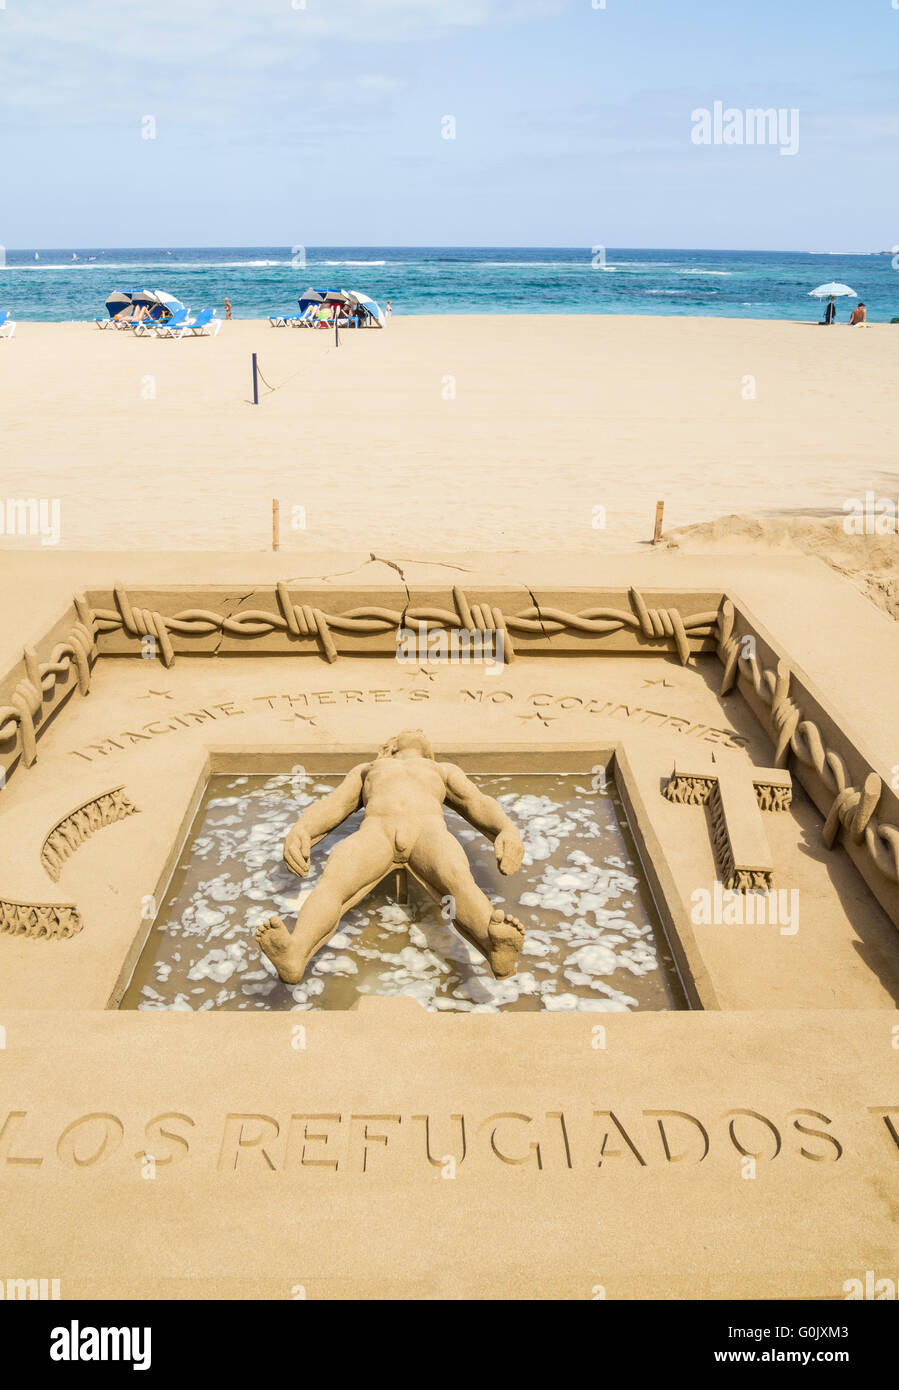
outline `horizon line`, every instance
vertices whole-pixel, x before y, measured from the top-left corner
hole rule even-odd
[[[460,243],[418,243],[398,244],[376,243],[317,243],[304,246],[305,251],[322,249],[406,251],[415,250],[478,250],[493,251],[506,250],[519,251],[542,250],[594,250],[585,243],[564,244]],[[49,246],[3,247],[6,255],[30,252],[77,251],[81,250],[108,251],[157,251],[190,250],[200,251],[275,250],[293,250],[287,243],[202,244],[169,246],[105,246],[95,243]],[[826,256],[862,256],[895,254],[892,249],[864,250],[812,250],[778,247],[729,247],[622,245],[603,244],[604,251],[687,251],[741,254],[788,254]]]

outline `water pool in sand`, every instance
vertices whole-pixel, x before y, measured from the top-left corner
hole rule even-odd
[[[440,909],[410,877],[408,903],[396,903],[392,876],[345,916],[337,932],[314,957],[300,985],[284,985],[258,949],[252,933],[262,920],[278,911],[292,929],[298,897],[315,885],[331,847],[358,828],[361,810],[314,848],[309,876],[299,881],[282,862],[284,836],[304,808],[339,784],[339,776],[215,774],[210,779],[171,882],[120,1007],[143,1010],[286,1010],[348,1009],[363,995],[408,996],[431,1010],[463,1012],[522,1010],[617,1012],[684,1008],[682,991],[612,784],[594,788],[589,775],[472,775],[484,792],[498,799],[521,830],[526,854],[521,872],[505,879],[497,870],[490,843],[451,810],[445,812],[448,825],[464,845],[476,880],[490,898],[503,903],[524,925],[527,933],[516,976],[497,982],[481,957],[441,918]]]

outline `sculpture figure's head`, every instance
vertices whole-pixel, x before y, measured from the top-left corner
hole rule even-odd
[[[418,756],[434,760],[434,753],[427,737],[421,729],[402,731],[392,738],[379,749],[378,757]]]

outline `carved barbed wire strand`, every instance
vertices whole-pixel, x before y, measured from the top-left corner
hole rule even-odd
[[[375,606],[359,607],[334,615],[318,607],[293,602],[286,584],[280,582],[274,587],[279,611],[249,610],[226,616],[204,609],[191,609],[169,616],[133,604],[121,582],[114,585],[115,610],[97,609],[93,617],[101,634],[119,629],[140,640],[151,638],[165,667],[171,665],[175,656],[171,635],[199,637],[219,634],[242,637],[266,636],[279,631],[295,638],[316,640],[325,659],[332,663],[339,656],[332,633],[360,636],[398,631],[403,625],[502,633],[504,645],[514,660],[513,633],[546,638],[564,631],[599,637],[625,628],[640,633],[650,641],[671,640],[683,665],[690,661],[690,640],[716,635],[717,610],[696,614],[685,620],[677,608],[650,609],[637,588],[628,590],[633,612],[599,606],[576,613],[536,604],[515,615],[505,615],[499,607],[486,602],[471,602],[459,585],[452,589],[456,610],[408,606],[401,610]]]
[[[53,692],[58,681],[67,678],[74,663],[80,694],[85,695],[89,692],[92,666],[98,655],[92,611],[83,595],[77,594],[74,599],[77,618],[65,641],[54,646],[47,660],[39,663],[34,647],[25,647],[23,655],[26,676],[15,685],[9,706],[0,706],[0,741],[15,737],[17,730],[21,740],[23,762],[30,767],[37,758],[37,730],[42,718],[44,697]]]

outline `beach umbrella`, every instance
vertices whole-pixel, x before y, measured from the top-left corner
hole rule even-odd
[[[331,303],[341,305],[346,305],[350,303],[350,299],[344,291],[335,288],[320,290],[310,287],[298,300],[300,308],[304,310],[311,305]]]
[[[809,292],[809,297],[825,298],[832,299],[838,297],[857,297],[856,292],[844,284],[837,282],[828,282]]]
[[[383,328],[385,324],[385,319],[379,305],[370,297],[356,292],[347,292],[347,297],[351,304],[359,306]]]
[[[171,311],[184,307],[183,303],[174,296],[166,292],[155,290],[147,293],[152,294],[156,302],[160,304]]]
[[[170,317],[177,311],[185,307],[183,303],[174,296],[166,292],[156,290],[147,293],[152,293],[155,303],[164,313]]]
[[[300,302],[304,304],[329,302],[346,303],[348,298],[345,293],[338,288],[320,289],[309,287],[301,297]]]
[[[106,301],[106,307],[111,318],[123,309],[131,304],[132,300],[131,294],[124,292],[111,292]]]

